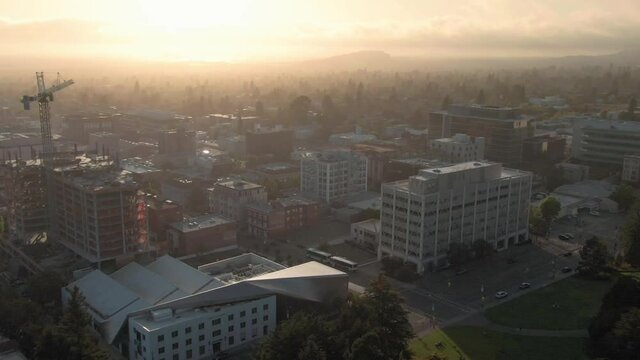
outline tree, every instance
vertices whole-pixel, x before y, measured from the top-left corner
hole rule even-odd
[[[553,220],[557,217],[560,212],[561,208],[561,204],[556,198],[549,196],[542,201],[540,205],[541,218],[545,221],[546,225],[546,232],[548,232],[550,226]]]
[[[447,110],[449,106],[452,102],[452,101],[449,95],[446,95],[443,100],[441,104],[441,110]]]
[[[476,98],[476,101],[477,103],[482,105],[485,104],[486,99],[485,94],[483,89],[481,89],[478,94]]]
[[[59,328],[60,333],[64,338],[69,348],[69,354],[67,359],[90,360],[95,360],[108,359],[109,356],[98,346],[96,341],[89,333],[90,317],[84,309],[84,305],[85,299],[78,288],[74,287],[60,323]]]
[[[638,107],[637,99],[634,97],[635,98],[631,98],[629,102],[627,112],[629,113],[631,120],[634,120],[635,116],[635,111]]]
[[[278,326],[275,331],[271,333],[264,338],[258,351],[257,358],[261,360],[283,360],[300,359],[299,354],[304,347],[328,348],[323,346],[322,341],[328,339],[328,334],[326,330],[326,323],[320,319],[317,315],[298,312]],[[310,339],[314,344],[309,344]]]
[[[396,291],[392,289],[389,283],[384,276],[379,275],[377,279],[372,282],[369,287],[365,290],[364,297],[370,310],[370,319],[372,328],[378,328],[378,334],[380,347],[386,359],[411,359],[411,353],[408,347],[408,342],[413,336],[412,328],[407,318],[407,312],[402,305],[403,300]]]
[[[617,202],[621,209],[628,210],[635,202],[637,198],[635,191],[629,184],[623,184],[618,186],[614,192],[610,195],[610,199],[611,199]]]
[[[587,240],[587,241],[580,251],[581,259],[579,263],[578,270],[581,274],[588,276],[596,276],[602,273],[602,272],[606,267],[608,254],[606,245],[602,241],[595,237]]]
[[[389,359],[381,348],[381,344],[382,342],[376,330],[372,330],[354,341],[349,352],[346,354],[345,359],[352,360],[384,360]]]
[[[488,242],[483,239],[481,239],[472,243],[472,249],[475,258],[483,258],[491,255],[494,251],[494,247]]]
[[[622,230],[622,239],[625,252],[625,260],[631,265],[635,267],[640,267],[640,204],[636,204],[628,216]]]
[[[589,327],[589,339],[588,343],[592,358],[627,359],[636,359],[640,348],[640,281],[630,276],[620,276],[608,293],[604,296],[599,313],[593,319]]]
[[[471,258],[471,252],[469,248],[463,244],[457,243],[451,243],[448,253],[448,260],[451,266],[457,267],[468,262]]]
[[[58,273],[46,271],[38,273],[32,276],[28,279],[25,294],[28,297],[32,300],[41,305],[54,304],[59,304],[60,300],[60,289],[66,284]]]
[[[543,218],[542,219],[542,214],[540,208],[535,206],[531,206],[530,214],[529,219],[529,226],[531,231],[536,234],[541,235],[546,234],[546,224]]]
[[[298,353],[298,360],[325,360],[327,359],[325,351],[317,344],[316,336],[312,335],[304,342],[304,345]]]
[[[307,114],[310,109],[311,105],[311,101],[309,97],[305,96],[298,96],[291,102],[289,107],[292,123],[296,124],[297,123],[307,123]]]

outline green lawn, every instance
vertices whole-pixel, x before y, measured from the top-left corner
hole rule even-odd
[[[514,335],[488,330],[479,327],[459,326],[445,329],[441,331],[437,331],[423,338],[414,340],[410,346],[414,353],[414,360],[424,360],[429,359],[429,355],[436,354],[449,360],[532,360],[581,360],[586,358],[583,354],[583,339],[577,338],[549,337],[538,337]],[[436,342],[442,342],[444,346],[440,350],[435,347]]]
[[[485,316],[494,323],[508,326],[535,329],[563,330],[586,329],[592,318],[598,312],[602,298],[612,285],[613,281],[603,281],[587,280],[575,277],[570,277],[543,288],[532,291],[530,293],[491,308],[485,312]]]

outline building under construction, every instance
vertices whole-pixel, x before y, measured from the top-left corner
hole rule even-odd
[[[5,192],[11,198],[7,202],[10,225],[15,227],[18,238],[25,240],[32,238],[36,232],[47,231],[48,239],[58,242],[92,263],[132,256],[138,253],[148,251],[146,212],[143,194],[138,191],[138,185],[129,172],[119,169],[114,161],[105,156],[94,156],[66,154],[57,153],[49,166],[45,167],[41,166],[39,161],[9,161],[4,163],[5,181]]]

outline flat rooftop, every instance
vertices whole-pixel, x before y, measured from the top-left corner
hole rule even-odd
[[[241,180],[225,180],[227,181],[223,181],[216,183],[216,186],[220,186],[230,188],[228,189],[241,190],[247,190],[264,187],[262,185],[245,181]]]
[[[473,169],[481,168],[498,165],[495,163],[480,161],[474,161],[472,162],[468,162],[442,167],[426,169],[421,170],[421,172],[437,175],[444,174],[459,172],[468,170]]]
[[[581,119],[575,122],[583,128],[587,128],[603,130],[619,131],[623,131],[640,132],[640,122],[634,121],[618,121],[596,118],[589,118],[585,119]]]
[[[252,253],[246,253],[241,255],[204,265],[198,267],[198,270],[211,276],[215,279],[225,284],[231,284],[258,276],[285,269],[286,267],[270,260]]]
[[[206,214],[197,217],[189,218],[183,220],[179,222],[173,223],[170,226],[182,232],[191,232],[218,226],[221,225],[232,223],[233,221],[229,219],[215,215],[211,214]]]

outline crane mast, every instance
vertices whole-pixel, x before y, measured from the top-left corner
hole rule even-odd
[[[45,165],[49,164],[55,150],[53,144],[51,130],[50,112],[49,103],[54,100],[53,93],[61,90],[75,83],[73,80],[60,80],[60,74],[52,87],[46,89],[43,72],[36,72],[37,88],[38,93],[34,96],[24,95],[21,101],[23,104],[25,110],[30,110],[30,103],[34,101],[38,101],[39,111],[41,136],[42,140],[42,158]]]

